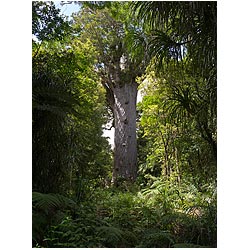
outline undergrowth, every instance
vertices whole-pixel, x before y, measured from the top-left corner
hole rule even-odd
[[[105,247],[127,247],[131,248],[136,247],[144,248],[153,247],[175,248],[184,247],[192,248],[203,247],[216,247],[216,191],[215,184],[207,185],[202,187],[202,191],[189,183],[183,183],[180,185],[170,181],[159,179],[154,184],[141,190],[135,185],[125,190],[114,188],[96,189],[91,199],[76,204],[68,198],[54,195],[47,195],[36,193],[33,194],[33,247],[74,247],[83,248],[94,247],[98,248]]]

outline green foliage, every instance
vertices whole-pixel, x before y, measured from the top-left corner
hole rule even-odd
[[[160,247],[195,246],[199,247],[203,246],[216,247],[216,197],[214,185],[203,187],[203,191],[199,192],[191,183],[187,183],[180,185],[175,183],[174,180],[170,181],[162,179],[158,179],[153,185],[139,192],[120,191],[114,188],[104,190],[100,189],[96,189],[92,197],[91,202],[81,202],[76,213],[71,212],[66,214],[62,220],[55,226],[51,226],[47,231],[47,236],[45,241],[48,247]]]
[[[108,2],[104,3],[94,2],[84,3],[82,9],[74,18],[74,27],[79,31],[78,35],[82,42],[90,41],[96,49],[97,66],[99,74],[103,81],[107,84],[112,79],[114,85],[114,76],[111,77],[111,73],[113,75],[115,70],[122,74],[127,81],[130,81],[135,78],[138,74],[142,74],[146,65],[146,56],[143,52],[146,45],[145,36],[143,38],[143,33],[138,23],[129,14],[128,2]],[[121,57],[123,61],[121,67],[120,63]],[[121,80],[119,84],[123,84]],[[142,40],[145,43],[141,44]]]
[[[55,209],[63,208],[67,208],[68,207],[73,208],[76,204],[75,202],[68,198],[62,195],[56,194],[44,194],[36,192],[33,192],[32,195],[32,200],[33,206],[35,209],[42,210],[46,213],[48,214],[51,211]]]
[[[138,247],[147,248],[164,248],[162,247],[168,248],[172,245],[173,239],[172,241],[172,236],[169,232],[160,230],[158,230],[152,229],[154,230],[149,230],[145,231],[145,235],[142,240]]]
[[[174,2],[166,1],[160,2],[156,1],[138,2],[139,1],[131,3],[131,7],[136,17],[144,23],[144,28],[153,31],[150,40],[151,45],[149,48],[150,54],[158,59],[156,62],[162,66],[164,66],[164,61],[170,58],[178,59],[181,60],[186,53],[196,68],[196,70],[202,72],[211,70],[216,62],[216,50],[217,6],[217,2]]]
[[[165,164],[164,168],[168,168],[168,174],[172,168],[171,158],[177,158],[168,153],[170,145],[169,139],[171,136],[169,130],[177,129],[173,143],[181,145],[179,138],[184,134],[188,134],[197,145],[191,145],[191,147],[196,147],[199,160],[198,164],[189,161],[189,165],[193,170],[195,164],[204,170],[208,168],[212,169],[211,173],[215,173],[215,163],[217,155],[216,134],[216,38],[217,19],[216,14],[217,7],[216,2],[158,2],[150,1],[148,2],[135,2],[131,3],[131,7],[136,17],[143,22],[143,29],[147,34],[148,45],[146,49],[151,59],[151,65],[148,69],[146,86],[152,84],[153,88],[148,87],[141,112],[143,113],[142,120],[142,124],[145,117],[150,116],[147,120],[152,124],[148,130],[153,134],[151,127],[157,126],[159,135],[154,135],[153,140],[161,137],[161,142],[165,156],[159,155],[154,158],[165,157],[161,164]],[[141,136],[147,136],[147,124],[143,129]],[[176,147],[177,151],[183,155],[183,148]],[[207,159],[205,160],[199,155],[204,151]],[[153,146],[154,150],[160,146],[157,144]],[[204,141],[200,146],[200,136]],[[152,136],[149,136],[148,140],[152,142]],[[209,146],[210,152],[205,149]],[[147,158],[150,159],[150,152]],[[179,157],[180,161],[185,162]]]
[[[193,178],[196,185],[209,182],[209,180],[216,178],[216,114],[214,111],[214,105],[210,101],[210,93],[207,89],[206,81],[201,78],[196,78],[190,73],[188,64],[186,64],[186,68],[174,66],[174,64],[169,64],[168,69],[162,70],[162,74],[156,74],[154,70],[154,66],[149,67],[145,76],[140,79],[140,87],[144,96],[142,101],[138,106],[141,113],[138,137],[139,161],[139,170],[142,180],[146,181],[147,176],[153,176],[157,177],[161,175],[170,176],[172,173],[180,181],[182,177],[189,176]]]
[[[93,218],[88,215],[86,216],[83,215],[82,217],[73,219],[71,216],[67,216],[63,219],[61,223],[56,226],[52,227],[49,231],[48,236],[45,240],[48,247],[101,247],[100,243],[101,239],[98,235],[96,229],[99,222]]]
[[[179,244],[174,244],[174,246],[172,247],[177,248],[209,248],[206,246],[202,246],[194,244],[186,243],[177,243]]]
[[[96,80],[89,64],[88,58],[79,55],[80,51],[62,50],[63,46],[59,46],[59,48],[44,48],[33,60],[33,184],[34,190],[45,192],[57,192],[61,189],[68,190],[73,188],[73,182],[86,177],[88,169],[87,166],[95,166],[97,170],[91,178],[99,178],[100,172],[106,172],[98,167],[110,164],[110,160],[106,157],[109,149],[108,144],[105,139],[101,137],[102,133],[102,126],[105,122],[104,109],[104,97],[100,86]],[[70,186],[64,186],[67,181]]]
[[[79,212],[72,216],[68,215],[63,219],[61,223],[56,226],[52,226],[48,232],[48,236],[45,240],[48,247],[117,247],[121,247],[125,246],[129,244],[127,239],[132,236],[130,232],[119,227],[110,221],[109,222],[108,217],[103,218],[103,214],[104,210],[100,208],[100,205],[96,206],[91,203],[87,202],[88,203],[82,203],[80,206]],[[106,216],[110,212],[105,212]]]
[[[148,45],[146,49],[151,59],[151,65],[150,70],[155,73],[156,80],[151,78],[151,84],[155,84],[160,77],[163,81],[161,87],[158,87],[158,91],[153,90],[155,100],[160,98],[164,106],[159,105],[158,112],[155,116],[162,115],[170,118],[170,120],[164,119],[172,125],[178,125],[177,129],[183,122],[185,126],[189,126],[189,131],[198,131],[203,139],[209,144],[214,159],[215,161],[217,156],[216,133],[216,49],[217,40],[216,35],[217,15],[216,17],[217,6],[216,2],[158,2],[151,1],[147,2],[135,2],[131,3],[131,7],[136,17],[143,22],[143,29],[147,34]],[[167,138],[163,139],[161,128],[160,127],[161,138],[166,149],[168,142]],[[145,109],[149,108],[148,107],[145,99]],[[166,156],[168,162],[170,163],[169,156]],[[149,95],[149,91],[145,94]],[[195,140],[198,140],[197,135]],[[157,125],[159,128],[159,121]]]
[[[32,197],[32,242],[34,247],[37,244],[43,244],[43,237],[46,231],[51,226],[55,224],[60,222],[65,215],[66,210],[70,210],[74,211],[77,207],[76,203],[72,200],[62,195],[56,194],[44,194],[36,192],[32,192]]]
[[[105,96],[97,75],[94,69],[93,47],[88,43],[83,44],[77,39],[67,39],[63,41],[44,41],[39,45],[39,51],[35,46],[33,52],[32,86],[33,98],[32,114],[33,116],[33,190],[45,193],[57,192],[60,193],[68,193],[79,199],[86,195],[87,191],[86,184],[89,179],[96,183],[101,182],[102,178],[109,173],[111,164],[111,154],[109,145],[106,139],[102,137],[102,127],[105,123],[107,119],[107,115],[105,105]]]
[[[198,190],[195,186],[190,183],[187,183],[179,185],[174,180],[170,181],[158,179],[150,188],[143,189],[139,195],[140,199],[144,204],[144,217],[148,218],[145,225],[156,228],[159,230],[166,230],[171,239],[173,239],[172,243],[180,243],[185,242],[200,245],[208,245],[213,246],[216,242],[216,194],[215,185],[208,186],[204,186],[202,192]],[[145,204],[147,208],[145,211]]]
[[[65,17],[59,14],[61,10],[57,9],[56,10],[55,4],[51,1],[41,2],[43,1],[33,1],[32,4],[32,33],[38,40],[42,41],[57,40],[62,40],[68,33],[69,35],[70,28],[69,24],[66,20],[65,22]]]

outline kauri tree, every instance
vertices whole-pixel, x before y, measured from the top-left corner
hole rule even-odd
[[[83,42],[91,41],[96,49],[97,62],[96,63],[96,70],[99,74],[103,85],[106,90],[107,101],[114,117],[115,137],[114,142],[115,146],[114,151],[114,163],[112,179],[113,184],[117,184],[119,180],[124,180],[135,181],[137,173],[137,154],[136,131],[136,109],[137,87],[136,77],[143,72],[142,60],[137,60],[131,55],[128,44],[126,40],[129,31],[124,21],[127,17],[127,13],[126,4],[116,3],[112,3],[108,8],[97,6],[84,5],[80,13],[75,18],[76,25],[79,30],[79,34]],[[130,29],[136,28],[130,25]]]

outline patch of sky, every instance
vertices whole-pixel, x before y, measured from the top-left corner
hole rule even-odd
[[[69,20],[73,19],[72,18],[72,14],[78,12],[80,10],[81,6],[77,3],[73,1],[56,1],[54,2],[56,7],[56,8],[60,9],[61,13],[62,14],[68,17]]]

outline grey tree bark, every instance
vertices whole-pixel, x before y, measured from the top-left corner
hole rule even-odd
[[[136,108],[137,88],[137,84],[132,81],[131,82],[125,83],[120,86],[117,86],[114,90],[114,105],[113,112],[114,110],[115,128],[115,138],[114,145],[115,143],[114,154],[114,164],[112,180],[113,184],[117,182],[119,178],[132,181],[136,180],[137,172],[137,151],[136,128]]]
[[[137,149],[136,126],[136,110],[137,88],[137,84],[135,80],[136,76],[130,71],[122,70],[118,62],[117,64],[109,67],[108,73],[104,74],[109,77],[102,77],[104,87],[105,87],[107,95],[107,99],[112,110],[114,117],[115,136],[114,137],[114,163],[112,177],[112,183],[116,185],[123,180],[131,181],[132,182],[136,180],[137,174]]]

